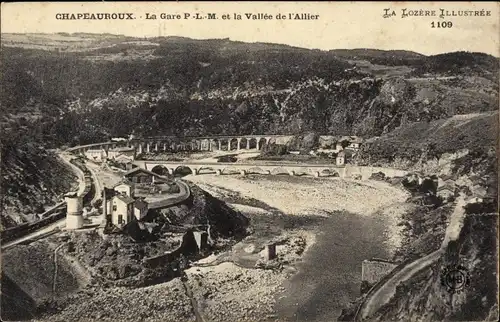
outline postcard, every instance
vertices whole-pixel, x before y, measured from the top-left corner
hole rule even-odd
[[[156,321],[160,322],[414,321],[498,321],[498,111],[499,107],[500,5],[493,2],[136,2],[53,2],[1,3],[1,176],[1,316],[3,321]]]

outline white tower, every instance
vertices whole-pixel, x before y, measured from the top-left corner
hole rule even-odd
[[[67,206],[66,229],[70,230],[79,229],[83,227],[84,220],[82,215],[83,205],[82,198],[77,196],[76,193],[72,195],[67,195],[65,198]]]

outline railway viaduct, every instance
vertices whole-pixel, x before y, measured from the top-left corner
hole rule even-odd
[[[134,147],[139,155],[144,152],[163,151],[214,151],[219,150],[224,151],[259,150],[266,144],[272,143],[285,144],[290,141],[293,137],[292,135],[241,135],[237,136],[215,136],[193,137],[181,137],[167,136],[138,139],[126,140],[119,142],[108,142],[84,145],[70,148],[67,151],[78,154],[83,153],[89,150],[100,149],[106,150],[119,147]]]

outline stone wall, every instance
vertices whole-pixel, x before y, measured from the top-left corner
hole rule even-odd
[[[182,243],[177,248],[172,251],[158,256],[146,258],[143,259],[143,263],[146,267],[151,268],[155,268],[161,266],[163,266],[176,261],[181,257],[181,255],[187,256],[191,255],[195,255],[204,250],[207,246],[207,237],[206,232],[199,232],[187,231],[183,236]]]

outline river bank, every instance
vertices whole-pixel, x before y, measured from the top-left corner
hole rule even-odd
[[[202,272],[204,284],[217,283],[221,278],[221,269],[225,275],[237,271],[244,276],[250,275],[252,282],[235,288],[231,279],[224,278],[226,287],[218,289],[213,297],[225,303],[230,309],[218,305],[223,312],[219,317],[251,321],[332,321],[337,319],[343,306],[360,295],[361,261],[373,257],[390,258],[400,242],[400,228],[397,224],[401,214],[409,207],[404,202],[408,196],[405,192],[386,183],[373,181],[362,182],[341,180],[337,178],[315,178],[280,176],[222,176],[204,175],[185,177],[216,196],[231,204],[250,218],[254,232],[251,241],[246,240],[238,249],[247,249],[251,246],[259,251],[267,241],[286,236],[301,236],[306,245],[302,253],[291,261],[286,261],[281,270],[273,270],[272,278],[268,277],[269,272],[251,268],[233,267],[227,262],[223,268],[216,266]],[[215,310],[205,305],[209,317],[222,321],[211,313]],[[235,309],[244,304],[249,310]],[[232,294],[229,303],[224,302],[228,297]]]

